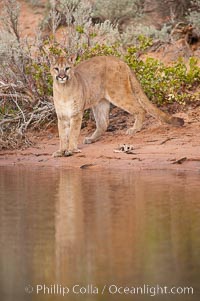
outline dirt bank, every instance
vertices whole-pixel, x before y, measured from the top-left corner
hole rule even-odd
[[[51,166],[69,168],[87,168],[98,169],[102,168],[144,170],[142,169],[155,170],[166,170],[189,171],[200,172],[200,106],[195,109],[190,109],[185,113],[180,113],[176,115],[185,118],[185,125],[181,128],[177,128],[170,126],[161,124],[151,117],[147,117],[144,125],[144,129],[140,132],[131,137],[125,134],[128,121],[122,130],[116,129],[112,131],[106,132],[104,136],[96,143],[89,145],[82,144],[83,138],[92,131],[91,127],[87,127],[82,130],[79,142],[81,152],[70,157],[62,158],[53,158],[52,153],[57,150],[59,142],[56,128],[52,131],[36,133],[31,137],[34,142],[33,146],[23,150],[18,150],[10,151],[6,150],[0,152],[0,166],[16,165],[37,166]],[[128,144],[133,146],[133,150],[130,153],[118,152],[113,151],[121,144]],[[131,116],[124,116],[129,120]],[[114,123],[111,121],[111,130]]]

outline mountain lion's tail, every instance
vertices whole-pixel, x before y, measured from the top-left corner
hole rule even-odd
[[[155,105],[151,103],[141,87],[140,83],[139,83],[134,74],[134,73],[131,72],[131,76],[130,76],[133,93],[136,97],[136,98],[145,111],[147,112],[154,117],[166,123],[171,124],[175,126],[183,126],[184,124],[184,120],[181,118],[177,117],[173,117],[166,113],[158,109]]]

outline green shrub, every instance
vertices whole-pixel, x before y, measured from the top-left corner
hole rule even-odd
[[[113,23],[117,23],[121,18],[126,17],[134,17],[132,18],[140,17],[142,12],[142,2],[144,1],[136,0],[109,0],[111,1],[105,0],[95,0],[93,6],[93,11],[92,13],[93,17],[98,17],[103,20],[109,20]]]
[[[186,18],[189,22],[190,23],[196,28],[200,30],[200,0],[195,0],[191,1],[191,4],[193,4],[192,8],[188,11],[188,16],[187,14]]]
[[[137,57],[135,47],[131,47],[126,51],[128,52],[125,56],[125,60],[128,64],[135,72],[143,88],[150,100],[159,105],[163,104],[176,102],[181,104],[185,104],[186,102],[198,100],[200,95],[197,91],[197,95],[190,92],[196,92],[200,83],[200,69],[197,64],[197,58],[192,57],[189,61],[189,67],[187,67],[182,58],[180,58],[177,62],[170,66],[166,66],[158,60],[152,58],[148,58],[143,61]]]
[[[100,44],[96,43],[93,47],[89,48],[88,46],[85,50],[83,54],[79,59],[78,61],[83,61],[83,60],[91,58],[95,56],[113,56],[120,57],[121,55],[120,51],[119,50],[118,44],[116,44],[109,46],[104,44]]]
[[[139,24],[135,26],[128,26],[125,30],[121,35],[121,40],[122,44],[128,45],[137,44],[138,40],[138,37],[146,37],[148,40],[148,38],[152,41],[156,41],[158,40],[162,42],[168,42],[170,39],[170,34],[171,26],[164,25],[160,30],[158,30],[153,26],[147,26]]]

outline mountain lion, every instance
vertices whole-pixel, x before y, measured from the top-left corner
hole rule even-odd
[[[84,143],[91,143],[97,141],[106,130],[109,122],[109,111],[111,103],[136,116],[133,127],[127,130],[127,134],[133,134],[141,130],[146,111],[161,121],[177,126],[181,126],[185,123],[183,119],[176,117],[172,117],[168,114],[163,112],[150,102],[141,87],[132,70],[122,61],[116,57],[106,56],[93,57],[74,66],[75,60],[75,56],[71,56],[67,58],[64,57],[54,58],[51,63],[51,73],[53,77],[53,93],[56,112],[58,119],[58,126],[60,142],[60,149],[53,154],[55,157],[60,156],[69,156],[78,151],[77,147],[78,139],[80,132],[84,109],[92,108],[96,123],[96,131],[89,137],[85,138]]]

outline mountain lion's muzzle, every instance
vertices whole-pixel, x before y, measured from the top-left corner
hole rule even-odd
[[[60,82],[64,82],[68,80],[69,80],[69,76],[65,74],[60,74],[56,76],[56,80]]]

